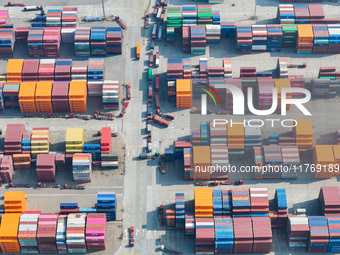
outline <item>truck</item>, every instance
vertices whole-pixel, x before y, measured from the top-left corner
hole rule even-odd
[[[156,107],[157,111],[160,111],[160,104],[159,95],[157,91],[155,94],[155,99]]]
[[[219,181],[217,180],[213,181],[197,182],[196,181],[195,186],[210,186],[227,185],[241,185],[245,182],[244,181],[243,179],[239,179],[238,181],[229,181],[225,180]]]
[[[132,247],[134,246],[134,228],[132,225],[129,229],[129,246]]]
[[[156,74],[155,83],[155,91],[158,92],[159,90],[159,74]]]
[[[149,14],[147,13],[145,15],[144,22],[144,26],[147,30],[149,27]]]
[[[152,85],[153,84],[149,84],[148,91],[148,98],[149,100],[152,99],[153,92]]]
[[[163,117],[168,118],[166,119],[174,120],[175,116],[175,115],[171,113],[166,113],[168,114],[164,114]]]
[[[147,150],[149,153],[152,152],[152,146],[151,142],[147,142]]]
[[[155,155],[153,155],[149,153],[144,152],[140,154],[139,155],[139,159],[155,159],[158,157]]]
[[[152,67],[153,66],[154,58],[153,52],[151,50],[149,58],[149,67]]]
[[[131,99],[131,87],[130,83],[127,83],[126,88],[126,99],[129,100]]]
[[[158,14],[158,10],[160,6],[160,5],[161,4],[157,3],[154,9],[153,14],[156,18],[157,12]]]
[[[153,82],[152,81],[152,68],[149,67],[148,73],[148,77],[149,81]]]
[[[140,43],[137,43],[136,50],[136,59],[139,60],[140,58]]]
[[[163,153],[160,157],[160,159],[158,165],[159,168],[162,174],[165,174],[166,173],[165,158],[164,154]]]
[[[169,122],[168,121],[163,119],[159,117],[154,114],[153,117],[153,121],[155,121],[155,122],[160,124],[166,127],[170,126],[169,125]]]
[[[24,3],[15,3],[9,2],[8,1],[7,6],[26,6],[26,4]]]
[[[24,7],[23,11],[32,11],[43,10],[43,6],[28,6]]]
[[[160,20],[163,8],[162,10],[162,7],[159,7],[157,11],[156,18],[158,20]]]
[[[125,23],[121,20],[119,16],[115,16],[115,19],[116,21],[124,30],[128,28],[127,27]]]
[[[123,117],[126,112],[126,110],[129,104],[129,101],[126,101],[124,104],[122,111],[120,113],[120,117]]]
[[[163,24],[165,17],[165,8],[163,8],[163,12],[162,12],[160,20],[161,24]]]
[[[158,31],[158,41],[161,41],[162,37],[162,29],[163,31],[162,25],[160,25]]]
[[[152,39],[155,40],[157,31],[157,23],[154,23],[152,33]]]
[[[155,66],[155,67],[159,67],[159,52],[156,52]]]

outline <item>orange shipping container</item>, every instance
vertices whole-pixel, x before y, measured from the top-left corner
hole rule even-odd
[[[22,113],[36,113],[35,95],[36,87],[37,82],[23,82],[20,84],[19,97],[19,104],[21,112]]]
[[[37,112],[45,113],[49,113],[53,112],[51,97],[53,81],[38,81],[37,84],[35,97],[35,101],[37,110]]]

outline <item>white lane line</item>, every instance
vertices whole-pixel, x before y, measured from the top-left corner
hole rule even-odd
[[[68,196],[97,196],[97,194],[80,194],[76,193],[72,194],[62,194],[58,193],[60,194],[25,194],[29,197],[28,198],[31,196],[39,197],[39,196],[43,197],[47,196],[45,197],[52,196],[61,196],[59,197]],[[116,196],[123,196],[123,194],[116,194]]]

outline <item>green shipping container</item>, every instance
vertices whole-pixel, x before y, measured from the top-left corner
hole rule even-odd
[[[149,71],[149,73],[148,78],[149,76],[149,81],[152,81],[152,69],[150,66]]]

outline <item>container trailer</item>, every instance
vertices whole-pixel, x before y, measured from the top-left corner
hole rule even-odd
[[[152,50],[150,53],[149,60],[149,67],[151,67],[151,69],[153,65],[154,57]]]
[[[137,43],[136,50],[136,59],[139,60],[140,58],[140,43]]]
[[[153,115],[153,119],[155,122],[160,124],[166,127],[170,126],[169,125],[169,122],[168,121],[161,118],[155,115]]]
[[[154,23],[152,33],[152,39],[155,40],[157,31],[157,23]]]
[[[159,74],[156,74],[155,83],[155,91],[158,92],[159,90]]]
[[[149,67],[148,74],[149,81],[152,82],[152,68]]]
[[[149,15],[147,12],[145,15],[144,24],[144,26],[147,30],[149,27]]]
[[[134,228],[132,225],[129,229],[129,246],[132,247],[134,246]]]
[[[43,10],[43,6],[27,6],[22,10],[26,11],[30,11]]]
[[[155,94],[155,98],[156,108],[159,113],[160,110],[160,104],[159,95],[157,91]]]
[[[15,3],[9,2],[8,1],[7,6],[26,6],[26,4],[24,3]]]
[[[164,114],[163,116],[168,119],[173,120],[174,120],[175,116],[175,115],[171,113],[166,113],[168,114]]]
[[[162,37],[162,30],[163,30],[161,25],[160,24],[158,31],[158,41],[161,41]]]
[[[153,91],[152,86],[153,85],[149,84],[148,95],[148,99],[152,99]]]
[[[159,52],[156,52],[155,66],[155,67],[159,67]]]
[[[154,9],[153,14],[155,16],[155,18],[158,12],[159,7],[159,3],[157,3]]]
[[[131,98],[131,87],[130,83],[127,83],[126,88],[126,96],[127,100],[130,100]]]
[[[159,7],[157,11],[156,17],[159,21],[160,17],[161,19],[162,9],[163,11],[162,7]],[[159,4],[158,2],[157,4]]]

